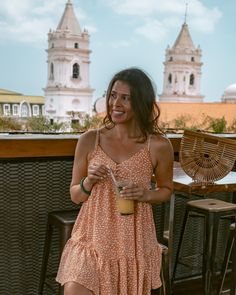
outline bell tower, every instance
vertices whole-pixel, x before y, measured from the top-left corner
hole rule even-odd
[[[44,90],[45,92],[45,115],[51,119],[60,122],[70,121],[74,119],[80,118],[87,113],[91,114],[92,110],[92,96],[94,90],[90,87],[89,78],[90,52],[89,45],[89,35],[86,30],[82,31],[74,12],[72,2],[68,0],[65,6],[65,9],[60,21],[55,31],[50,30],[48,34],[48,50],[47,48],[48,57],[47,61],[48,65],[48,71],[47,84]]]
[[[164,74],[163,91],[160,97],[160,102],[203,102],[204,97],[201,93],[201,68],[203,64],[201,61],[201,50],[199,46],[195,49],[186,21],[186,12],[185,14],[185,20],[183,24],[180,32],[174,44],[170,49],[169,45],[166,50],[164,65]]]

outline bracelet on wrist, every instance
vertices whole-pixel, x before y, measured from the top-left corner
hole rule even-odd
[[[82,192],[89,196],[91,195],[91,191],[89,191],[86,189],[85,189],[84,185],[84,181],[86,178],[87,177],[83,177],[80,182],[80,185]]]

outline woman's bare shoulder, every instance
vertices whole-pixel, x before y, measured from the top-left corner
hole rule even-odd
[[[168,163],[172,163],[174,158],[174,153],[172,145],[170,141],[165,135],[157,134],[158,135],[153,135],[151,138],[150,148],[150,152],[154,168],[160,165],[160,163],[165,163],[165,165],[168,165]]]
[[[90,130],[85,132],[86,133],[81,134],[78,140],[78,146],[79,148],[84,150],[85,148],[89,153],[93,148],[94,150],[95,143],[96,141],[97,131],[95,128],[94,130]]]
[[[151,138],[151,142],[154,148],[157,149],[172,149],[172,145],[170,141],[167,137],[167,136],[160,134],[153,134]]]

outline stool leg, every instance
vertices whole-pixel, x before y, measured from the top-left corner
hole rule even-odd
[[[203,257],[203,279],[204,291],[204,295],[209,295],[213,294],[214,290],[214,285],[213,287],[214,279],[214,273],[215,263],[216,253],[217,239],[218,233],[219,219],[217,216],[214,218],[213,214],[210,213],[208,217],[206,217],[205,243],[204,249],[205,249]]]
[[[162,264],[161,275],[162,285],[160,293],[160,295],[171,295],[172,293],[171,287],[171,283],[169,273],[169,255],[168,250],[167,248],[162,250]]]
[[[233,231],[230,231],[226,248],[224,258],[222,265],[222,268],[219,281],[218,295],[220,295],[223,290],[223,287],[226,274],[228,267],[229,262],[232,250],[234,241],[234,235]],[[232,254],[232,258],[233,260],[233,256]],[[236,279],[236,276],[235,277]]]
[[[42,262],[40,278],[39,289],[39,295],[41,295],[43,294],[43,290],[46,276],[48,261],[50,251],[52,234],[53,230],[52,225],[51,227],[48,221],[47,226],[46,235],[44,245],[43,258]]]
[[[232,254],[232,271],[231,286],[231,290],[230,295],[236,295],[236,226],[235,224],[234,233],[233,241]]]
[[[173,269],[172,282],[172,284],[175,278],[177,266],[180,252],[181,248],[181,246],[183,239],[186,225],[189,213],[188,209],[187,208],[184,216],[184,218],[183,223],[180,235],[179,243],[178,243],[176,256]]]
[[[170,201],[169,216],[169,231],[168,248],[168,254],[169,266],[168,264],[169,273],[170,285],[171,283],[172,274],[173,258],[173,246],[174,244],[173,239],[174,221],[175,202],[175,194],[172,194]]]
[[[60,239],[60,255],[62,254],[64,247],[66,243],[71,236],[71,234],[73,226],[65,226],[61,234]]]
[[[61,234],[60,239],[60,257],[62,253],[65,245],[69,238],[70,238],[72,229],[74,227],[70,226],[65,226]],[[59,294],[62,295],[64,294],[64,287],[60,285],[59,286]]]

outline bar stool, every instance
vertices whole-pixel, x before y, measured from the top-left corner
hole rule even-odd
[[[236,223],[232,223],[230,226],[230,231],[228,240],[225,252],[225,255],[222,268],[220,279],[219,289],[217,293],[219,295],[221,295],[223,291],[224,282],[229,265],[231,262],[231,271],[230,290],[230,295],[236,295]]]
[[[65,245],[68,239],[70,238],[72,229],[77,217],[79,212],[79,208],[74,210],[69,210],[49,212],[48,214],[47,223],[46,235],[45,239],[43,257],[41,269],[40,281],[39,286],[39,295],[43,294],[44,285],[51,285],[45,279],[52,276],[48,275],[47,274],[47,269],[49,256],[51,248],[52,239],[54,227],[55,228],[59,229],[60,256]],[[59,286],[59,294],[63,295],[63,287]]]
[[[178,245],[177,254],[174,267],[173,276],[174,280],[175,275],[181,247],[183,240],[185,228],[189,217],[204,217],[205,228],[204,232],[203,241],[203,251],[202,270],[202,274],[204,291],[204,295],[212,295],[214,291],[213,284],[214,281],[216,256],[217,239],[219,231],[219,223],[221,218],[233,220],[234,223],[236,219],[236,204],[234,204],[216,199],[203,199],[199,200],[189,201],[186,206],[186,210],[183,223],[180,240]]]

